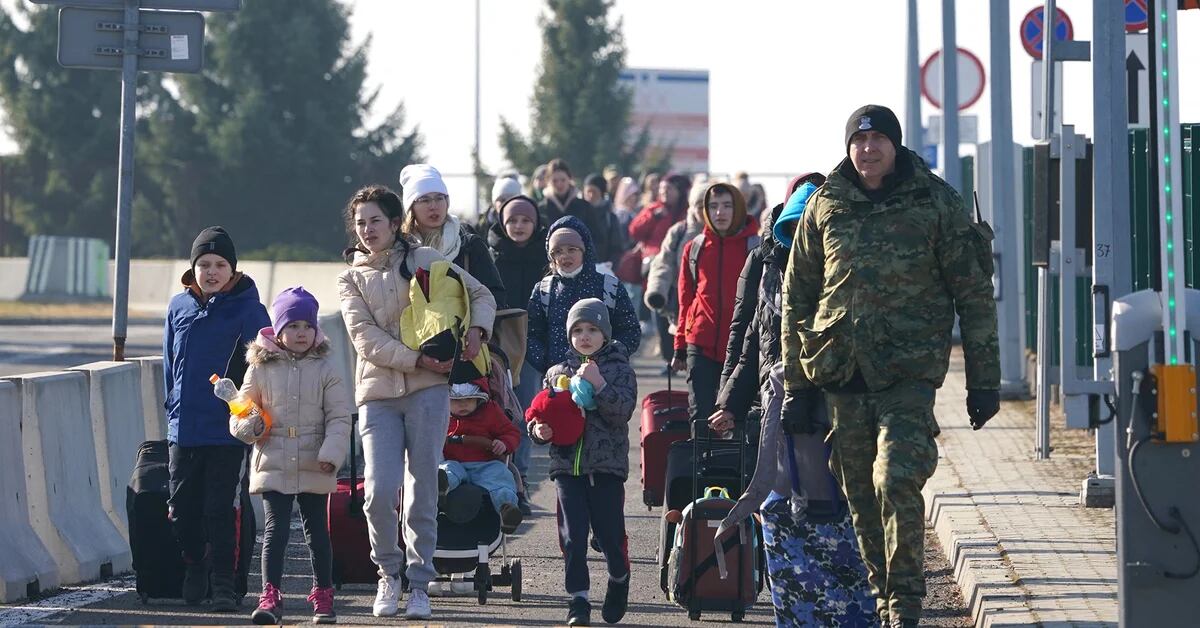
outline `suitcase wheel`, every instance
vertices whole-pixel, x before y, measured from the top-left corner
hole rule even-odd
[[[139,592],[139,599],[143,605],[149,605],[149,595],[143,592]]]
[[[689,610],[688,615],[689,619],[693,621],[698,621],[701,617],[701,610]]]
[[[745,613],[744,610],[736,610],[731,613],[731,621],[735,623],[741,622],[744,618]]]
[[[522,565],[520,559],[513,559],[510,563],[509,570],[511,581],[511,598],[513,602],[521,602],[522,586]]]

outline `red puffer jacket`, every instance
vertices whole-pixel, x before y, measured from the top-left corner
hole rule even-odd
[[[696,277],[692,275],[692,248],[695,244],[695,238],[685,243],[680,264],[678,287],[679,299],[679,321],[674,342],[676,357],[685,357],[688,344],[697,346],[706,357],[722,364],[725,359],[740,273],[751,250],[757,246],[758,222],[748,215],[741,229],[726,237],[719,236],[705,218],[704,238],[695,269]]]
[[[451,416],[447,436],[479,436],[502,441],[510,454],[517,448],[520,436],[518,430],[494,401],[488,401],[480,405],[474,413],[463,418]],[[443,453],[445,459],[461,462],[485,462],[497,459],[490,451],[467,444],[446,442]]]
[[[670,227],[681,220],[686,216],[686,208],[674,214],[661,202],[655,202],[643,208],[633,219],[629,226],[628,230],[631,240],[641,244],[643,256],[648,257],[657,254]]]

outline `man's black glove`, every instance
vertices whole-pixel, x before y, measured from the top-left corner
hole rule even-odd
[[[781,421],[785,432],[795,434],[805,434],[810,435],[816,433],[817,425],[814,420],[818,404],[821,398],[819,389],[803,389],[785,393],[781,411]]]
[[[986,422],[998,413],[1000,406],[999,392],[995,390],[968,389],[966,401],[967,409],[970,419],[970,423],[974,430],[978,430],[984,426]]]

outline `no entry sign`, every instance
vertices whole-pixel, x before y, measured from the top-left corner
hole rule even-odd
[[[1044,22],[1044,7],[1037,7],[1027,13],[1020,25],[1019,32],[1022,45],[1026,52],[1035,59],[1042,59],[1043,44],[1046,28]],[[1056,41],[1067,41],[1073,39],[1073,26],[1069,17],[1062,9],[1056,9],[1057,17],[1053,30]]]
[[[982,96],[986,82],[983,64],[975,54],[963,48],[957,48],[957,78],[959,110],[964,110],[974,105]],[[935,107],[942,109],[942,51],[940,50],[932,54],[923,64],[921,70],[921,87],[923,96]]]

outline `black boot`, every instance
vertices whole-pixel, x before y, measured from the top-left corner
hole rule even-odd
[[[209,584],[209,574],[207,561],[203,560],[192,562],[187,562],[185,557],[186,566],[182,586],[182,595],[186,605],[199,605],[208,594]]]
[[[230,574],[214,574],[212,578],[212,596],[210,609],[214,612],[232,612],[236,610],[238,605],[239,600],[235,593],[234,589],[233,576]]]
[[[895,617],[891,619],[891,628],[917,628],[919,625],[919,620],[916,618],[901,618]]]
[[[626,613],[631,574],[627,574],[623,582],[617,582],[609,579],[606,593],[602,609],[602,616],[605,622],[612,624],[618,623]]]
[[[590,626],[590,620],[591,604],[586,598],[578,597],[573,597],[569,605],[567,620],[567,626]]]

